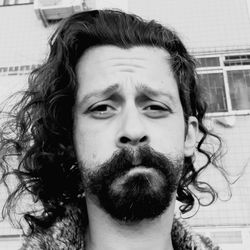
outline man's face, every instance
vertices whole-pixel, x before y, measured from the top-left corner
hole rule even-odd
[[[130,49],[123,49],[113,46],[102,46],[89,49],[80,59],[76,68],[78,83],[78,88],[75,108],[74,141],[78,160],[81,164],[86,191],[86,195],[94,200],[112,216],[118,219],[130,221],[137,221],[144,218],[152,218],[161,214],[169,205],[175,193],[183,164],[184,156],[192,156],[195,140],[196,121],[193,117],[189,121],[186,135],[183,111],[179,96],[177,84],[169,63],[170,55],[166,52],[158,48],[148,47],[134,47]],[[138,209],[151,211],[138,217]],[[156,203],[157,211],[151,209]]]

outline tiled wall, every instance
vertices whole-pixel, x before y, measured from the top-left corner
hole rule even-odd
[[[250,225],[250,181],[250,115],[244,116],[235,116],[223,118],[210,118],[210,127],[213,127],[215,132],[223,138],[225,145],[226,153],[222,161],[224,167],[229,174],[227,179],[232,183],[231,188],[232,196],[230,200],[228,200],[229,196],[227,183],[223,177],[212,166],[208,167],[208,171],[205,171],[202,176],[202,180],[205,180],[219,191],[219,198],[215,204],[207,207],[200,207],[199,211],[190,221],[195,225],[217,225],[223,225],[227,226],[234,225]],[[232,127],[226,127],[221,124],[228,124],[227,118],[231,120]]]
[[[35,64],[39,63],[43,60],[46,55],[47,47],[47,42],[48,38],[52,32],[53,27],[49,28],[45,28],[42,23],[42,22],[38,20],[33,9],[33,5],[12,6],[0,7],[0,56],[0,67],[8,66],[25,65]]]
[[[219,49],[240,48],[250,44],[250,27],[249,14],[247,8],[246,0],[203,0],[201,5],[201,0],[156,0],[147,0],[145,5],[145,0],[129,0],[129,10],[138,14],[146,18],[153,18],[175,28],[190,48],[194,51],[212,50]]]

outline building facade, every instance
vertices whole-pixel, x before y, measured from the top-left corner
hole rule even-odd
[[[238,250],[249,249],[250,245],[250,158],[250,10],[250,0],[188,0],[123,0],[117,1],[85,0],[82,8],[100,8],[113,7],[120,8],[148,19],[154,19],[176,30],[190,51],[197,60],[198,64],[197,68],[199,83],[204,89],[204,96],[209,104],[206,122],[208,127],[220,135],[224,140],[227,146],[227,153],[224,158],[223,165],[230,174],[229,180],[232,184],[230,194],[225,180],[213,169],[204,173],[202,178],[215,186],[219,192],[219,198],[216,203],[208,207],[201,207],[195,216],[188,219],[195,229],[203,232],[211,237],[227,250],[233,249]],[[26,0],[0,0],[0,102],[16,91],[27,87],[27,79],[29,72],[46,58],[48,51],[47,41],[57,24],[50,24],[42,13],[38,14],[34,10],[33,1]],[[11,229],[7,222],[1,222],[0,227],[0,249],[15,249],[21,244],[20,231]],[[2,204],[6,195],[0,197]],[[54,1],[58,5],[60,1]]]

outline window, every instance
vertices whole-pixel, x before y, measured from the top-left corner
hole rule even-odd
[[[228,76],[228,79],[230,94],[231,101],[233,110],[241,110],[250,109],[250,70],[236,70],[234,71],[229,71],[227,72]]]
[[[197,70],[198,74],[198,83],[201,87],[204,97],[208,104],[208,112],[212,113],[217,112],[236,112],[240,111],[246,112],[250,112],[250,54],[245,55],[232,55],[208,57],[197,58],[198,64]]]
[[[197,59],[198,65],[198,67],[211,67],[220,66],[220,64],[219,57],[209,57],[207,58],[199,58]]]
[[[199,83],[202,87],[202,91],[206,100],[208,104],[208,112],[222,112],[227,111],[226,97],[225,92],[224,84],[223,75],[222,73],[212,73],[208,74],[201,74],[198,79]]]
[[[242,65],[250,65],[250,55],[237,55],[235,56],[225,56],[224,64],[225,66]]]
[[[4,6],[17,5],[26,4],[30,4],[34,2],[34,0],[0,0],[0,6]]]
[[[211,238],[214,239],[212,240],[218,244],[238,244],[243,242],[242,239],[242,235],[241,231],[218,231],[216,232],[211,232]]]

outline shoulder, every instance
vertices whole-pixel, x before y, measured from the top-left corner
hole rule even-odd
[[[40,228],[35,230],[32,234],[24,238],[24,242],[20,250],[56,250],[60,249],[63,250],[84,249],[84,242],[85,228],[86,226],[84,221],[82,213],[77,209],[73,207],[69,207],[71,208],[66,208],[66,212],[62,218],[58,218],[49,228],[43,229]]]
[[[195,232],[192,229],[184,220],[175,217],[173,222],[172,233],[172,237],[174,248],[174,249],[178,249],[193,250],[193,249],[198,250],[221,250],[221,248],[220,247],[215,245],[210,238],[206,237]]]
[[[200,239],[201,243],[202,244],[204,249],[215,250],[221,250],[221,248],[213,243],[211,239],[210,238],[203,235],[198,235],[199,239]]]

